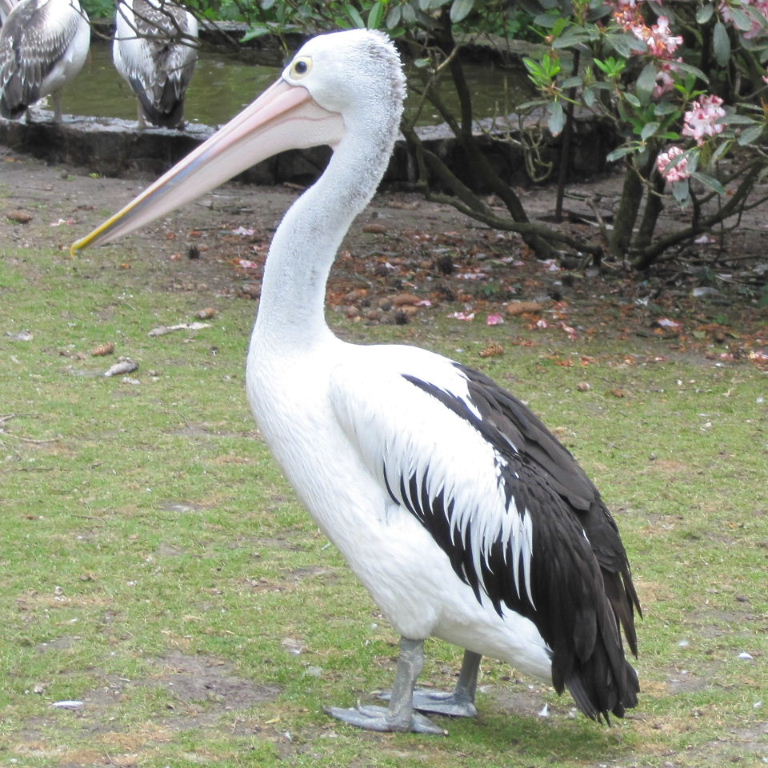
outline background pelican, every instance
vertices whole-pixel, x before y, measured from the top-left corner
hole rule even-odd
[[[265,269],[260,305],[247,360],[247,391],[259,428],[300,497],[401,635],[397,673],[388,707],[329,708],[331,715],[369,730],[444,732],[414,709],[469,715],[475,712],[474,700],[480,657],[490,655],[552,682],[558,693],[568,687],[580,709],[591,718],[620,716],[637,702],[638,679],[623,652],[620,624],[633,651],[637,648],[632,612],[639,606],[617,527],[598,492],[570,454],[527,407],[483,374],[423,349],[398,345],[353,346],[338,339],[324,321],[325,284],[337,249],[352,220],[368,203],[385,171],[398,130],[405,89],[400,60],[391,42],[381,33],[358,30],[317,37],[306,43],[270,89],[110,220],[73,246],[73,250],[125,234],[211,189],[249,165],[285,149],[327,144],[335,151],[322,177],[293,204],[275,233]],[[457,688],[451,695],[413,691],[423,663],[423,643],[431,634],[467,649]]]
[[[129,83],[139,100],[139,123],[142,128],[148,122],[158,126],[173,128],[183,128],[184,98],[196,66],[198,27],[197,20],[192,14],[169,0],[120,0],[117,6],[115,38],[113,44],[113,59],[118,72]]]
[[[0,114],[7,118],[19,118],[35,102],[49,94],[53,96],[56,122],[61,120],[60,92],[63,86],[78,74],[86,59],[90,43],[90,26],[88,18],[77,0],[22,0],[11,11],[0,31]]]

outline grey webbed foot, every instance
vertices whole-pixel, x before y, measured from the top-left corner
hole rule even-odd
[[[414,690],[412,702],[414,710],[454,717],[476,717],[477,709],[474,703],[465,695],[458,694],[454,692],[420,688]],[[390,700],[391,692],[385,691],[380,693],[379,697],[385,700]]]
[[[438,735],[447,735],[447,731],[431,722],[427,717],[415,711],[410,714],[410,721],[393,719],[388,708],[376,706],[359,706],[355,708],[326,707],[324,711],[330,715],[349,724],[368,730],[383,732],[411,732]]]

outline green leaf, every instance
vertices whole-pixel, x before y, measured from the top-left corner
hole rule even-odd
[[[647,51],[647,45],[633,36],[628,34],[605,34],[605,40],[618,55],[624,58],[628,58],[634,53],[639,53]]]
[[[758,122],[755,119],[745,115],[741,115],[737,113],[731,113],[722,118],[718,122],[725,125],[754,125]]]
[[[696,17],[696,23],[703,25],[709,21],[713,14],[715,9],[714,4],[710,3],[701,7],[697,10]]]
[[[715,24],[713,36],[713,51],[718,64],[724,67],[729,63],[731,51],[730,39],[726,28],[722,22],[720,20]]]
[[[563,33],[569,25],[570,21],[566,16],[562,16],[561,18],[557,18],[554,23],[551,29],[551,33],[554,37],[558,38],[563,35]]]
[[[262,0],[261,5],[262,10],[270,10],[274,5],[276,1],[277,0]]]
[[[731,148],[732,142],[730,141],[722,141],[717,147],[712,155],[710,159],[710,164],[713,165],[717,163],[720,159],[726,155],[727,151]]]
[[[649,122],[642,128],[641,132],[640,137],[642,141],[646,141],[655,134],[658,129],[660,125],[658,122]]]
[[[690,198],[689,180],[687,178],[686,180],[675,182],[671,185],[674,199],[681,205],[687,204]]]
[[[751,144],[758,140],[762,135],[765,127],[761,124],[757,124],[743,130],[738,137],[738,145],[745,146]]]
[[[566,117],[561,102],[557,101],[549,104],[547,109],[548,115],[547,125],[552,135],[557,136],[561,133],[565,124]]]
[[[579,76],[573,76],[568,78],[567,78],[562,82],[561,87],[566,90],[579,87],[583,85],[583,79]]]
[[[693,172],[691,176],[720,195],[726,195],[726,190],[719,180],[707,174],[699,172]]]
[[[401,18],[401,9],[398,5],[393,5],[390,9],[386,17],[385,25],[387,29],[391,30],[397,26],[400,22]]]
[[[359,28],[365,28],[366,24],[359,12],[354,6],[348,5],[346,11],[350,19],[355,26]]]
[[[385,4],[381,0],[377,0],[370,9],[367,20],[367,27],[371,29],[380,29],[385,13]]]
[[[654,115],[658,117],[670,115],[675,113],[679,111],[679,107],[673,103],[669,102],[662,101],[655,104],[653,109]]]
[[[417,18],[415,9],[411,4],[407,4],[402,7],[402,21],[404,24],[411,25],[415,24]]]
[[[645,66],[638,77],[635,87],[638,95],[642,101],[649,101],[656,84],[656,78],[658,70],[654,62],[648,62]]]
[[[624,94],[627,102],[632,106],[636,108],[641,108],[642,105],[640,101],[634,94],[628,92]]]
[[[743,32],[747,32],[751,30],[753,25],[752,20],[749,15],[739,8],[732,6],[730,8],[734,23],[737,29]]]
[[[553,48],[560,49],[578,45],[589,41],[590,35],[584,27],[572,26],[560,36],[555,39],[552,45]]]
[[[637,147],[622,146],[610,152],[606,157],[607,162],[614,162],[630,154],[637,152]]]
[[[270,33],[271,30],[267,27],[263,25],[253,25],[248,29],[240,39],[239,42],[244,43]]]
[[[675,62],[675,66],[676,70],[685,72],[692,75],[706,83],[709,83],[709,78],[703,71],[696,67],[685,62]]]
[[[453,0],[450,11],[450,19],[453,24],[456,24],[462,21],[473,9],[475,4],[475,0]]]

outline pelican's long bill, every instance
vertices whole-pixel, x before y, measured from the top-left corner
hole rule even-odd
[[[306,88],[290,84],[280,79],[227,124],[168,171],[121,210],[86,236],[71,245],[72,254],[92,244],[104,244],[135,230],[208,192],[247,168],[284,150],[336,144],[342,137],[344,126],[341,116],[318,105]]]

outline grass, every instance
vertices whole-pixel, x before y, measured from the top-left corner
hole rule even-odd
[[[492,659],[485,662],[479,720],[448,722],[449,738],[360,733],[324,716],[323,703],[350,704],[392,681],[397,637],[293,496],[260,440],[243,396],[243,363],[255,305],[246,300],[161,290],[152,266],[131,253],[131,270],[124,267],[129,246],[67,260],[54,250],[5,249],[0,267],[0,514],[3,524],[0,601],[0,765],[55,766],[403,766],[660,766],[756,765],[767,761],[766,713],[768,502],[766,376],[747,364],[722,367],[696,356],[676,354],[663,339],[570,341],[540,334],[538,346],[509,347],[504,357],[481,360],[477,352],[491,340],[513,331],[446,322],[398,327],[342,327],[340,333],[361,341],[404,341],[429,346],[483,368],[524,396],[579,456],[615,511],[633,564],[646,616],[640,627],[640,708],[610,730],[573,715],[570,702]],[[460,651],[433,640],[424,680],[450,687]],[[100,375],[115,359],[90,356],[89,351],[108,340],[141,365],[129,378]],[[213,302],[220,311],[207,329],[148,337],[151,327],[191,320],[195,311]],[[75,711],[51,706],[66,699],[85,703]],[[536,715],[547,702],[551,717]]]

